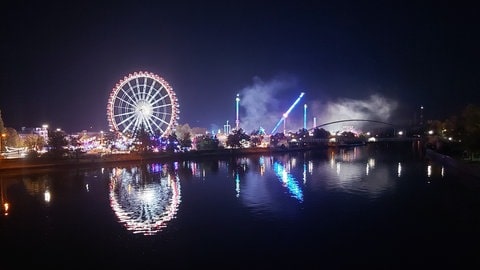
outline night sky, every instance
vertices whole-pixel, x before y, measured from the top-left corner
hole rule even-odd
[[[455,1],[334,1],[330,2],[314,1],[164,1],[81,1],[77,3],[70,1],[6,1],[2,6],[1,26],[0,107],[5,126],[15,128],[40,126],[44,124],[71,132],[86,130],[108,130],[106,108],[109,95],[116,83],[125,76],[136,71],[147,71],[157,74],[170,83],[178,97],[181,111],[179,123],[212,129],[222,127],[226,121],[235,122],[235,97],[238,92],[241,98],[240,120],[248,132],[258,125],[271,129],[302,91],[306,94],[291,115],[292,129],[301,128],[303,105],[306,103],[309,126],[315,116],[318,123],[349,118],[377,119],[395,123],[412,121],[417,118],[423,104],[425,118],[442,120],[461,111],[469,103],[478,105],[480,101],[480,53],[479,8]]]

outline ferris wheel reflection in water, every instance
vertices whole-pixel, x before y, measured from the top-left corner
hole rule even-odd
[[[115,168],[110,173],[110,204],[118,219],[126,228],[134,233],[146,235],[153,235],[165,228],[171,219],[175,218],[181,201],[181,193],[180,182],[178,175],[179,170],[187,169],[194,178],[204,181],[214,175],[221,175],[224,168],[227,172],[225,178],[233,178],[234,182],[235,196],[251,209],[256,209],[260,212],[276,212],[277,199],[283,196],[294,198],[292,206],[303,203],[305,199],[305,193],[309,193],[324,190],[366,197],[372,200],[379,199],[396,188],[397,180],[405,177],[405,169],[410,165],[401,158],[395,157],[393,164],[376,162],[384,160],[363,146],[346,149],[330,150],[319,158],[311,158],[310,154],[249,157],[243,157],[229,161],[217,160],[217,170],[209,171],[209,163],[191,161],[182,163],[163,164],[157,163],[127,168]],[[278,198],[274,193],[277,189],[268,183],[281,184],[280,194]],[[429,179],[434,173],[433,165],[427,163],[428,168],[427,172]],[[441,177],[445,176],[445,169],[441,165]]]
[[[129,230],[135,233],[146,235],[153,235],[165,228],[170,220],[175,218],[181,199],[181,194],[180,183],[176,168],[169,168],[169,166],[156,163],[147,165],[146,168],[135,167],[129,168],[114,168],[110,174],[110,205],[121,223]]]

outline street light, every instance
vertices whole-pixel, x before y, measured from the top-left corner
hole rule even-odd
[[[2,133],[1,135],[0,144],[0,152],[3,152],[3,147],[4,149],[5,143],[6,133]]]

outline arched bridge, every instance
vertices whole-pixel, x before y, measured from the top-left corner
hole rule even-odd
[[[365,122],[378,123],[394,127],[398,126],[397,125],[390,123],[385,122],[376,120],[362,119],[346,119],[342,120],[339,120],[326,123],[325,123],[309,129],[310,130],[314,130],[314,129],[329,125],[338,123],[349,122]]]
[[[393,136],[388,136],[384,138],[376,138],[375,141],[398,141],[413,140],[417,140],[420,138],[418,137],[396,136],[395,135],[395,130],[405,128],[401,126],[400,125],[386,122],[377,120],[365,119],[343,119],[345,120],[340,120],[328,122],[309,129],[309,131],[311,131],[317,128],[333,124],[348,122],[363,122],[378,123],[383,125],[388,126],[393,129]]]

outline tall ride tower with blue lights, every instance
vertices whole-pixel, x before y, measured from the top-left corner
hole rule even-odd
[[[239,123],[240,125],[239,116],[239,104],[240,98],[238,93],[237,92],[236,99],[236,130],[239,130]]]

